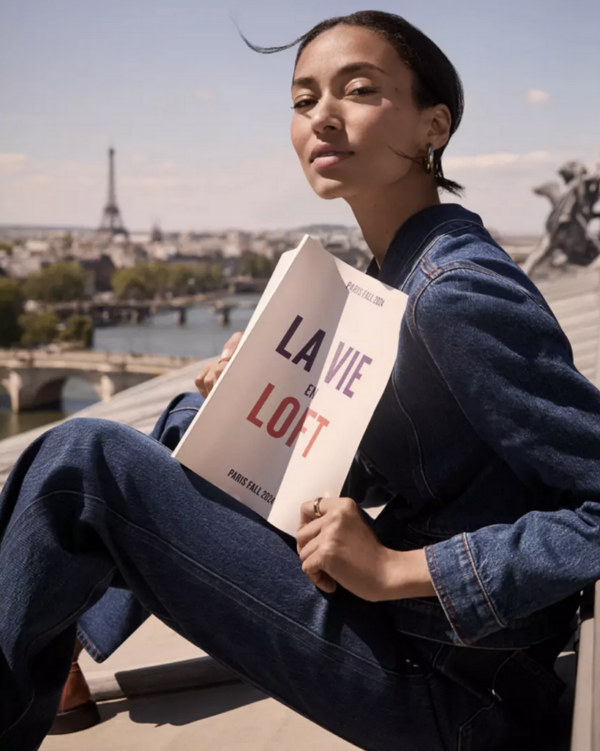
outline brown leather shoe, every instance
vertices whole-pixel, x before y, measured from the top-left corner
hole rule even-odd
[[[93,726],[102,722],[96,704],[91,699],[89,688],[76,659],[72,663],[67,681],[63,690],[58,713],[48,734],[65,734],[79,731]]]

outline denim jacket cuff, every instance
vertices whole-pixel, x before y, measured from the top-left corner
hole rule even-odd
[[[457,643],[467,646],[484,636],[505,627],[499,619],[481,580],[472,551],[469,545],[469,534],[461,534],[441,542],[425,547],[425,553],[431,579],[442,607],[450,624]]]

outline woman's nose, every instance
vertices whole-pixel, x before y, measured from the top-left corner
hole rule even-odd
[[[312,112],[311,123],[314,132],[318,134],[328,129],[339,130],[342,128],[341,119],[335,103],[330,97],[323,96],[315,107]]]

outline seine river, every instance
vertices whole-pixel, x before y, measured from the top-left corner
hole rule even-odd
[[[231,312],[230,325],[223,327],[209,308],[199,307],[188,310],[187,323],[183,326],[178,325],[175,313],[160,314],[139,325],[126,325],[95,329],[94,349],[102,351],[127,352],[142,354],[166,354],[202,358],[219,355],[223,345],[233,332],[244,329],[253,312],[253,308],[234,308]],[[62,408],[58,410],[43,410],[18,414],[11,414],[7,393],[0,391],[0,439],[42,425],[58,420],[88,406],[99,399],[89,382],[79,378],[72,378],[66,382],[63,391]],[[260,296],[235,296],[234,301],[255,304]]]

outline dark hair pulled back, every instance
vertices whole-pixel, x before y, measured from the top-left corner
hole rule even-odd
[[[402,60],[413,72],[415,81],[413,93],[417,106],[424,108],[441,104],[447,105],[451,115],[450,138],[459,127],[464,108],[463,87],[458,73],[450,61],[435,43],[417,28],[398,15],[380,11],[361,11],[348,15],[329,18],[321,22],[297,39],[286,45],[275,47],[263,47],[252,44],[240,31],[242,38],[252,50],[265,54],[269,54],[285,50],[299,44],[295,62],[296,66],[305,47],[322,33],[338,25],[356,26],[366,28],[382,35],[394,48]],[[463,186],[445,177],[442,166],[442,156],[447,144],[434,152],[434,171],[437,187],[458,195],[462,194]],[[411,158],[415,161],[422,162],[422,160]]]

